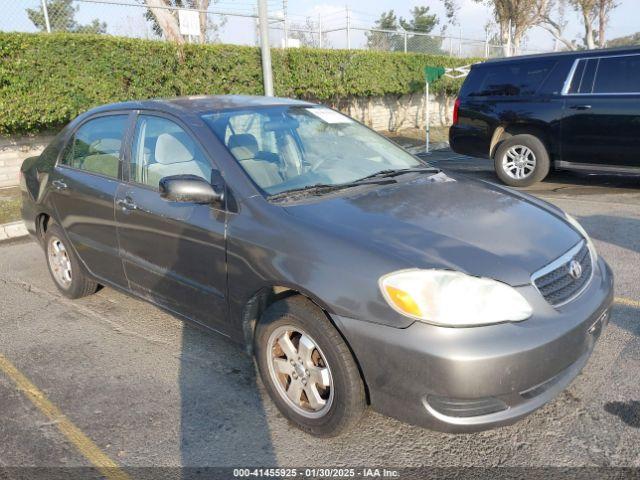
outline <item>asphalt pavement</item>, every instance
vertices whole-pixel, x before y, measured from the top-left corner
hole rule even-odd
[[[41,247],[28,240],[0,244],[0,364],[10,365],[32,385],[28,388],[0,369],[0,466],[91,466],[99,452],[133,476],[133,467],[157,466],[190,467],[219,466],[393,466],[640,466],[640,182],[640,178],[555,173],[545,182],[526,190],[576,215],[593,238],[599,252],[611,265],[616,277],[616,301],[610,322],[584,372],[554,401],[515,425],[475,434],[451,435],[419,429],[369,411],[357,429],[336,439],[318,439],[302,433],[280,416],[257,381],[253,363],[240,349],[223,338],[207,334],[146,303],[105,287],[91,297],[73,301],[61,297],[50,279]],[[495,181],[490,162],[442,152],[433,153],[428,160],[441,168]],[[70,423],[83,435],[72,437],[63,427]]]

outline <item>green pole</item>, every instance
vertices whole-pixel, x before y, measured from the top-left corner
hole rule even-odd
[[[429,87],[429,82],[427,78],[425,88],[425,118],[426,137],[425,152],[427,154],[429,153],[430,131],[430,110]]]

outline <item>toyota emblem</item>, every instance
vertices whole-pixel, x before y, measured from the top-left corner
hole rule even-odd
[[[571,277],[576,280],[580,278],[582,274],[582,267],[580,263],[576,260],[573,260],[569,263],[568,268],[568,272]]]

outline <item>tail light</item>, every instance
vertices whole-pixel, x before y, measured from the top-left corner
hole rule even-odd
[[[461,98],[457,98],[455,101],[454,105],[453,114],[453,124],[456,125],[458,124],[459,113],[460,99]]]

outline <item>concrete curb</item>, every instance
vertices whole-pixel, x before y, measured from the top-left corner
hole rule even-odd
[[[448,142],[436,142],[430,144],[430,152],[433,151],[444,150],[449,148]],[[425,146],[423,145],[421,146],[408,146],[404,148],[414,154],[425,154]]]
[[[0,225],[0,242],[7,240],[23,237],[28,235],[28,232],[23,222],[21,221],[12,222]]]

